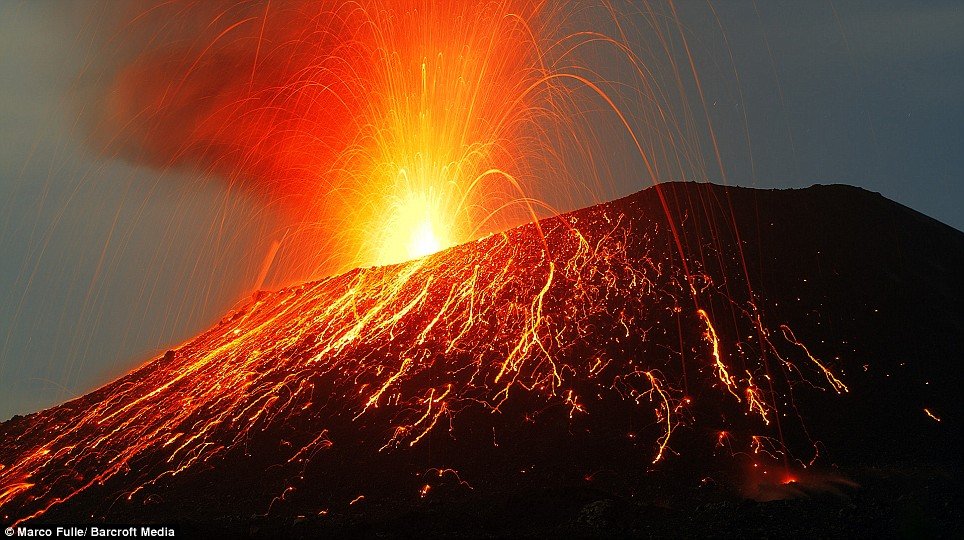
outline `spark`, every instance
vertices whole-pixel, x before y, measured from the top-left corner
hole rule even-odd
[[[719,348],[719,339],[706,311],[698,308],[697,312],[706,324],[705,338],[712,346],[712,354],[715,363],[714,368],[720,381],[725,385],[729,393],[739,401],[740,399],[736,392],[736,384],[735,377],[731,376],[727,368],[721,358]]]
[[[754,384],[752,374],[747,370],[747,386],[745,393],[749,406],[750,412],[755,412],[759,414],[765,424],[769,425],[769,420],[767,414],[768,410],[765,402],[762,397],[762,391]]]
[[[653,465],[661,460],[668,445],[673,429],[672,416],[670,412],[670,407],[668,394],[663,389],[657,378],[650,370],[644,373],[652,386],[649,393],[655,393],[658,397],[659,406],[656,410],[657,419],[662,419],[665,423],[665,430],[662,436],[657,440],[658,450],[652,461]]]
[[[802,349],[808,358],[819,368],[833,388],[838,394],[849,391],[846,385],[841,381],[819,360],[812,355],[807,347],[797,339],[790,328],[785,325],[781,325],[780,328],[785,338]]]

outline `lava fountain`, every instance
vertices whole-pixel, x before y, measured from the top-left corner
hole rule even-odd
[[[469,3],[453,1],[353,2],[328,0],[319,2],[164,2],[127,10],[105,40],[111,64],[97,72],[106,81],[92,136],[101,152],[162,168],[191,167],[256,197],[281,216],[273,239],[280,244],[272,282],[288,283],[365,265],[400,262],[554,213],[559,206],[573,208],[612,197],[619,172],[608,165],[614,154],[624,153],[643,184],[700,177],[701,162],[687,126],[687,107],[673,50],[678,46],[663,24],[671,14],[648,6],[632,8],[633,26],[608,2],[577,8],[514,0]],[[628,42],[641,34],[654,43],[642,57]]]

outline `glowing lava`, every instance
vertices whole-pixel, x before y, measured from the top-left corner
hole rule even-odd
[[[355,136],[336,160],[336,185],[353,186],[360,199],[370,203],[347,207],[343,221],[358,229],[359,235],[345,240],[361,247],[359,263],[390,264],[418,258],[520,221],[530,221],[533,214],[521,173],[524,153],[517,145],[525,129],[531,129],[538,119],[532,115],[547,86],[546,70],[539,65],[544,55],[533,26],[541,9],[523,2],[470,2],[446,1],[392,6],[375,3],[365,8],[360,41],[372,63],[360,85],[363,93]]]
[[[353,456],[416,451],[426,440],[456,437],[463,428],[494,435],[498,424],[521,416],[534,423],[554,410],[563,422],[576,423],[617,406],[639,435],[632,437],[639,468],[673,458],[676,434],[701,418],[710,420],[707,448],[721,445],[775,461],[789,453],[774,425],[795,391],[788,380],[767,376],[782,365],[796,380],[807,374],[813,386],[846,392],[832,365],[815,359],[789,331],[767,333],[761,316],[748,309],[723,327],[713,316],[713,308],[752,303],[725,295],[708,274],[684,274],[676,254],[673,236],[662,222],[658,205],[624,204],[620,207],[599,206],[573,215],[529,225],[398,265],[363,269],[255,297],[215,327],[87,397],[7,425],[0,436],[0,507],[4,521],[24,520],[90,491],[108,490],[92,499],[111,502],[120,497],[140,505],[177,475],[248,459],[255,449],[270,449],[270,476],[297,479],[313,463],[324,462],[335,448],[347,448]],[[412,497],[431,496],[422,477],[399,475],[412,481]],[[263,505],[281,504],[295,495],[290,483]],[[749,335],[761,327],[763,341],[726,342],[726,335]],[[779,357],[780,365],[769,366],[767,357]],[[486,454],[485,441],[472,452]],[[791,430],[789,418],[780,429]],[[368,433],[361,441],[351,434]]]
[[[382,264],[390,264],[423,257],[439,251],[452,245],[448,232],[451,226],[449,217],[430,196],[411,194],[401,198],[393,206],[384,222],[383,228],[379,233],[381,237],[378,261]]]
[[[434,253],[442,249],[443,245],[436,235],[431,220],[427,218],[417,225],[412,232],[408,250],[410,258],[417,258]]]

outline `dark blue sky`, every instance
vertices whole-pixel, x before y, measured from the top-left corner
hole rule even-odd
[[[212,323],[251,288],[271,239],[264,236],[274,219],[254,201],[220,189],[216,183],[193,182],[192,172],[162,172],[93,155],[77,120],[78,73],[92,58],[84,28],[95,20],[102,4],[0,0],[0,355],[0,419],[49,406],[101,384]],[[677,1],[680,19],[693,52],[713,130],[719,142],[724,169],[715,168],[706,131],[699,128],[706,180],[759,187],[803,187],[816,183],[847,183],[875,191],[960,229],[964,229],[964,11],[962,1],[831,1],[713,2],[719,23],[705,2]],[[647,186],[627,158],[611,192],[600,198],[627,194]],[[600,71],[619,72],[620,65],[600,57]],[[702,113],[691,85],[688,106]]]
[[[874,1],[833,2],[758,2],[758,10],[744,2],[721,2],[717,7],[739,73],[748,115],[757,186],[803,186],[812,183],[840,182],[866,187],[960,229],[964,229],[964,183],[961,176],[964,152],[964,3],[953,1]],[[736,107],[732,73],[728,73],[719,35],[699,30],[713,27],[704,4],[684,2],[685,19],[702,42],[701,72],[713,80],[708,84],[717,108]],[[717,125],[731,157],[731,181],[742,184],[754,177],[747,160],[735,159],[745,148],[735,142],[737,134],[724,123],[734,124],[735,114]]]

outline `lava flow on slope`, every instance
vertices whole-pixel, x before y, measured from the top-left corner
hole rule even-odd
[[[530,480],[546,487],[603,481],[636,493],[644,480],[672,470],[663,482],[699,481],[731,462],[746,475],[777,484],[791,480],[825,457],[824,433],[809,428],[809,407],[826,413],[849,403],[855,372],[868,372],[867,360],[844,340],[815,347],[821,328],[807,310],[783,311],[772,299],[800,296],[789,282],[807,273],[787,263],[805,253],[780,252],[778,241],[794,246],[792,237],[756,226],[753,241],[738,240],[735,215],[780,221],[781,208],[798,205],[792,195],[672,183],[622,200],[530,224],[402,264],[362,269],[269,293],[261,292],[207,331],[85,397],[0,425],[0,514],[6,522],[71,517],[99,519],[268,514],[324,515],[360,505],[414,504],[427,499],[496,490]],[[783,290],[766,298],[750,286],[772,271],[785,273]],[[779,255],[780,269],[759,271],[767,260],[762,245]],[[837,349],[849,360],[822,354]],[[816,211],[811,226],[824,224]]]

